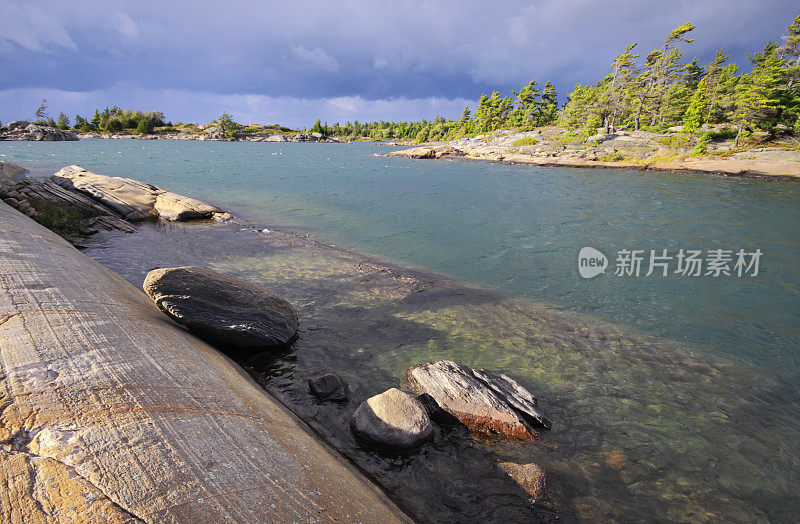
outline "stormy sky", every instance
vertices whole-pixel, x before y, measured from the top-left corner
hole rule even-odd
[[[280,123],[293,127],[309,127],[317,117],[327,121],[416,120],[440,115],[456,119],[465,105],[473,105],[481,93],[499,89],[504,95],[535,78],[556,82],[562,104],[576,83],[594,83],[606,73],[612,57],[629,43],[638,42],[642,55],[659,45],[671,29],[687,21],[697,24],[694,43],[682,46],[687,56],[709,61],[717,48],[726,47],[734,62],[746,67],[746,53],[761,49],[767,40],[779,41],[792,19],[800,13],[796,0],[675,0],[665,1],[629,0],[444,1],[362,0],[330,1],[114,1],[32,1],[0,0],[0,121],[31,117],[42,98],[47,98],[51,113],[90,116],[94,109],[114,105],[164,111],[169,120],[205,123],[225,111],[245,123]]]

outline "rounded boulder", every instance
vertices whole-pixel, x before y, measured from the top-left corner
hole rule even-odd
[[[150,272],[145,279],[143,288],[161,310],[196,336],[224,349],[259,349],[284,346],[296,336],[298,318],[294,309],[288,301],[263,287],[241,279],[199,267],[157,268]]]
[[[419,401],[401,390],[392,388],[363,402],[356,410],[350,420],[351,431],[357,440],[367,446],[388,451],[402,452],[415,449],[433,437],[433,428],[428,413]]]

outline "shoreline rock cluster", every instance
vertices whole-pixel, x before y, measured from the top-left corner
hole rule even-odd
[[[362,401],[349,418],[351,435],[361,446],[391,455],[410,453],[434,440],[437,425],[462,425],[472,432],[494,437],[534,440],[539,436],[538,429],[550,430],[552,423],[539,409],[537,399],[511,377],[486,370],[475,370],[448,360],[439,360],[410,367],[407,371],[408,383],[416,396],[395,387]],[[298,317],[293,307],[284,299],[263,287],[207,269],[191,267],[153,269],[146,278],[142,287],[161,311],[195,335],[224,351],[247,351],[287,347],[296,335]],[[539,465],[502,462],[497,465],[539,504],[546,506],[553,497],[545,471]],[[307,378],[310,393],[320,402],[348,402],[348,385],[333,371]]]
[[[63,231],[70,240],[77,242],[83,236],[94,234],[99,230],[119,230],[125,232],[134,232],[136,222],[152,220],[181,221],[210,219],[224,221],[232,218],[230,214],[214,206],[165,190],[153,185],[126,178],[105,176],[90,172],[78,166],[67,166],[52,176],[44,179],[21,177],[26,171],[18,166],[6,163],[0,163],[3,175],[0,179],[0,197],[8,204],[35,219],[45,218],[41,214],[57,215],[52,220],[69,222]]]
[[[4,126],[0,126],[0,141],[77,141],[79,138],[75,133],[47,126],[43,126],[22,120],[16,120]]]
[[[671,141],[675,135],[650,133],[643,131],[620,131],[595,135],[584,140],[577,137],[567,140],[563,129],[544,128],[539,130],[523,132],[503,131],[444,142],[432,142],[389,153],[388,156],[422,159],[456,158],[541,166],[616,168],[707,173],[727,176],[792,180],[800,180],[800,151],[781,148],[763,148],[735,151],[724,145],[717,146],[714,156],[691,156],[687,149],[674,150],[662,143]]]

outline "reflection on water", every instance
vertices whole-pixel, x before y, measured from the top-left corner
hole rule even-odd
[[[556,509],[563,517],[587,520],[667,520],[790,521],[800,515],[797,414],[797,389],[768,373],[696,347],[648,337],[585,315],[556,312],[532,301],[466,285],[420,271],[401,268],[330,248],[279,231],[265,234],[231,225],[144,226],[134,235],[104,234],[86,252],[138,286],[153,267],[201,265],[263,284],[285,296],[297,307],[300,319],[299,338],[290,352],[236,357],[241,365],[328,441],[376,479],[402,505],[421,520],[446,522],[525,521],[551,518],[549,510],[534,505],[495,465],[501,461],[534,462],[548,469],[559,496]],[[391,387],[404,385],[407,366],[441,358],[509,373],[537,395],[554,428],[535,443],[478,441],[459,428],[440,429],[433,444],[408,457],[388,458],[360,449],[349,435],[348,418],[362,400]],[[351,401],[346,405],[318,404],[309,393],[305,378],[326,368],[338,372],[350,385]]]

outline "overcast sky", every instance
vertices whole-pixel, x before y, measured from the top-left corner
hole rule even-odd
[[[107,0],[33,1],[0,0],[0,121],[31,117],[42,98],[47,98],[51,113],[92,115],[94,108],[114,105],[163,110],[169,120],[205,123],[225,111],[245,123],[280,123],[293,127],[309,127],[317,117],[327,121],[416,120],[440,115],[456,119],[465,105],[473,105],[481,93],[499,89],[504,95],[533,79],[555,81],[562,104],[576,83],[593,83],[604,75],[613,56],[633,41],[643,54],[660,45],[669,30],[687,21],[697,24],[694,43],[684,46],[686,55],[708,61],[718,47],[726,47],[735,63],[747,64],[745,53],[760,49],[767,40],[778,40],[800,10],[797,0],[649,0],[425,1],[382,0],[324,1],[121,1]]]

